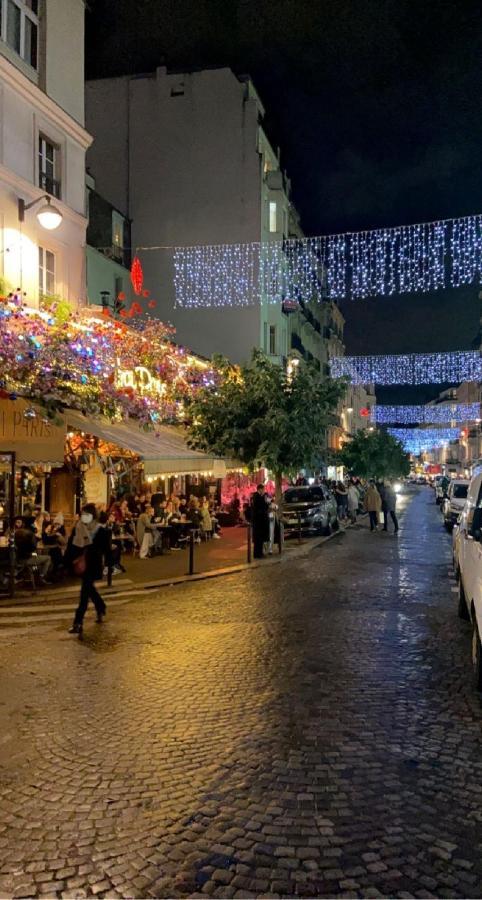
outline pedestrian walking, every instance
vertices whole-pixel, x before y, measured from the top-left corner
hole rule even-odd
[[[269,541],[269,510],[264,488],[264,484],[258,484],[256,492],[252,495],[251,502],[251,521],[253,532],[253,556],[258,559],[264,557],[263,547],[264,543]]]
[[[371,479],[365,497],[365,508],[369,515],[370,527],[371,532],[376,531],[378,526],[378,516],[382,507],[382,501],[374,481]]]
[[[276,503],[274,498],[271,498],[268,503],[269,531],[268,554],[273,555],[273,550],[277,525],[279,528],[278,517],[278,506]]]
[[[388,532],[388,515],[389,513],[394,525],[394,534],[398,533],[399,529],[399,525],[396,511],[397,495],[391,483],[385,486],[385,502],[386,508],[384,530]]]
[[[335,494],[337,506],[337,511],[338,519],[341,521],[345,520],[347,516],[348,500],[347,490],[343,482],[338,481],[336,485]]]
[[[97,615],[97,622],[101,623],[106,612],[105,602],[95,587],[95,581],[101,580],[105,566],[109,567],[112,561],[111,541],[110,534],[107,528],[107,514],[103,513],[99,522],[96,508],[94,504],[87,504],[82,511],[80,519],[76,526],[73,541],[73,547],[78,551],[73,563],[75,572],[81,575],[81,587],[79,604],[76,610],[73,624],[68,632],[82,636],[83,622],[90,598],[93,602]]]
[[[387,529],[387,510],[385,498],[385,486],[383,481],[376,482],[376,487],[380,495],[381,499],[381,511],[383,520],[382,522],[384,531]]]
[[[359,504],[359,494],[357,489],[353,481],[351,481],[348,488],[347,493],[347,505],[349,517],[352,524],[356,524],[357,515]]]

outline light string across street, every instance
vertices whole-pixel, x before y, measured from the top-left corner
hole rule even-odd
[[[138,247],[136,252],[169,249],[173,251],[175,306],[187,308],[222,307],[241,307],[261,303],[277,303],[300,300],[321,301],[327,298],[338,300],[344,298],[361,299],[373,296],[435,291],[448,286],[455,287],[482,281],[482,215],[473,215],[455,219],[333,235],[275,241],[181,247]]]
[[[480,420],[481,408],[480,403],[449,403],[445,402],[437,405],[376,405],[371,408],[371,419],[373,423],[378,424],[440,424],[461,423]]]
[[[410,354],[379,356],[334,357],[331,361],[331,374],[333,378],[347,377],[352,384],[404,385],[445,384],[456,384],[466,381],[480,381],[482,373],[481,355],[479,351],[454,351],[446,353]]]
[[[457,441],[460,436],[460,429],[456,428],[395,428],[389,427],[386,431],[402,443],[406,451],[415,455],[419,454],[432,449],[446,445],[453,441]]]

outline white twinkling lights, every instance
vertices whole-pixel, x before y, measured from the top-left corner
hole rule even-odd
[[[174,280],[176,305],[180,307],[233,307],[264,303],[279,303],[285,300],[312,300],[352,298],[356,299],[402,293],[434,291],[449,285],[454,287],[482,280],[482,215],[386,229],[275,242],[213,245],[174,248]],[[139,251],[159,248],[139,248]]]
[[[381,405],[373,406],[371,410],[371,420],[377,424],[387,424],[391,423],[406,424],[439,424],[460,423],[474,421],[480,418],[481,412],[481,407],[479,403],[460,404],[454,403],[443,403],[436,405],[403,405],[399,406]]]
[[[447,353],[415,354],[380,356],[336,357],[331,360],[331,373],[333,378],[346,377],[354,384],[367,384],[390,385],[404,384],[411,385],[447,383],[456,384],[465,381],[480,381],[482,372],[480,351],[454,351]]]
[[[387,430],[391,435],[402,443],[406,451],[416,455],[435,448],[441,447],[459,439],[460,435],[460,429],[456,428],[407,428],[403,429],[395,428],[388,428]]]

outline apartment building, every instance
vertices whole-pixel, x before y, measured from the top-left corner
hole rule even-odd
[[[84,126],[84,0],[0,0],[0,275],[2,291],[21,289],[30,305],[37,305],[43,295],[57,295],[77,306],[85,301],[85,155],[91,139]]]
[[[95,139],[87,160],[99,193],[132,223],[132,245],[165,247],[279,241],[288,236],[290,185],[263,127],[265,110],[250,78],[238,77],[228,68],[176,73],[160,68],[148,75],[91,81],[86,84],[86,121]],[[243,308],[174,309],[174,289],[171,250],[160,250],[141,253],[146,285],[157,304],[155,314],[176,326],[179,341],[206,357],[217,351],[240,363],[249,357],[253,347],[262,347],[274,361],[282,362],[289,350],[289,322],[280,304],[257,303]]]

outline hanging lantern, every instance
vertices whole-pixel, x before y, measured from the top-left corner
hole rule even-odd
[[[143,281],[143,272],[141,263],[138,257],[139,256],[135,256],[132,262],[131,271],[131,281],[134,291],[136,295],[140,295],[142,291]]]
[[[360,416],[366,418],[368,418],[370,415],[370,410],[366,407],[360,409]]]

